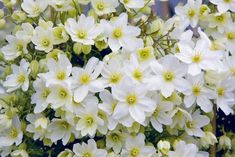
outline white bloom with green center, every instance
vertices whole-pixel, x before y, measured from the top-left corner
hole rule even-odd
[[[231,108],[234,106],[235,98],[234,94],[235,86],[232,85],[235,83],[235,79],[231,78],[226,78],[226,79],[218,81],[216,85],[216,99],[217,109],[219,109],[219,108],[227,115],[231,114],[229,113],[234,113],[233,109]]]
[[[95,23],[95,21],[93,17],[91,16],[86,17],[83,13],[79,18],[79,19],[77,22],[75,19],[69,18],[65,24],[65,28],[68,33],[71,37],[73,41],[86,45],[94,45],[95,41],[94,41],[99,34],[101,34],[102,30],[100,26],[99,28]]]
[[[209,17],[209,20],[208,27],[213,28],[214,28],[220,33],[224,33],[225,29],[226,31],[226,26],[230,24],[232,22],[231,18],[231,14],[228,12],[220,14],[213,14],[209,15],[208,19]],[[215,32],[213,33],[218,33],[216,32]]]
[[[118,101],[114,99],[112,95],[108,90],[105,90],[101,92],[100,91],[99,96],[101,100],[103,102],[99,104],[98,107],[108,115],[108,129],[110,130],[114,130],[116,127],[118,123],[118,120],[116,119],[114,119],[113,114],[118,102]]]
[[[190,45],[186,43],[180,43],[178,44],[180,52],[176,54],[176,57],[183,62],[187,64],[188,64],[188,73],[194,76],[200,74],[201,72],[201,70],[217,70],[219,65],[219,62],[221,58],[221,56],[219,53],[215,53],[210,50],[210,47],[211,43],[209,39],[205,33],[203,33],[199,28],[199,32],[201,37],[196,43],[195,47],[193,47]]]
[[[7,92],[11,92],[16,90],[20,88],[24,91],[27,91],[29,86],[29,82],[28,75],[30,74],[29,63],[22,59],[20,62],[20,66],[14,65],[16,64],[11,65],[11,68],[13,73],[7,76],[5,82],[4,80],[3,85],[6,89],[7,87]]]
[[[54,40],[53,29],[51,28],[45,29],[39,26],[35,29],[35,33],[33,37],[32,36],[32,41],[35,45],[35,49],[48,53],[49,52],[53,49]]]
[[[123,133],[122,133],[119,131],[112,131],[114,132],[109,132],[106,136],[106,145],[108,148],[112,148],[115,153],[120,153],[121,149],[123,145],[124,137]]]
[[[8,60],[13,60],[20,56],[21,55],[28,54],[27,45],[29,43],[27,39],[28,38],[25,38],[19,34],[15,35],[17,36],[9,35],[8,36],[7,34],[6,39],[8,42],[9,43],[5,46],[1,48],[2,53],[3,53],[5,59]]]
[[[117,10],[115,9],[119,4],[120,3],[116,0],[92,0],[91,2],[92,6],[95,11],[97,15],[102,15],[114,12]]]
[[[130,60],[126,62],[127,67],[126,65],[124,69],[124,70],[126,74],[126,76],[128,76],[133,82],[138,83],[143,83],[147,85],[149,84],[149,78],[151,78],[152,77],[151,72],[152,72],[150,66],[149,68],[149,64],[145,64],[138,61],[138,59],[136,55],[132,54],[130,57]]]
[[[82,68],[74,67],[72,70],[72,86],[74,89],[74,100],[77,102],[81,102],[87,95],[90,92],[94,93],[102,91],[104,88],[104,84],[102,80],[98,79],[97,79],[101,72],[103,67],[103,62],[99,61],[100,60],[94,57],[93,57],[91,58],[90,58],[84,68]]]
[[[48,2],[51,7],[52,5],[53,9],[54,7],[56,11],[69,11],[73,9],[73,6],[70,4],[72,4],[72,0],[49,0],[49,2]]]
[[[48,87],[46,87],[46,83],[45,79],[41,78],[37,78],[34,82],[33,85],[34,89],[36,92],[32,95],[31,99],[31,103],[36,105],[34,109],[34,113],[40,113],[44,111],[48,106],[49,103],[47,102],[47,98],[51,91],[52,90]]]
[[[187,108],[191,107],[195,102],[203,111],[207,113],[212,111],[213,107],[213,105],[210,99],[213,99],[213,91],[205,87],[204,86],[204,75],[202,72],[201,74],[194,76],[189,75],[187,78],[188,82],[188,85],[186,90],[184,91],[183,92],[185,96],[184,99],[184,103]]]
[[[67,84],[54,84],[49,87],[51,91],[47,98],[47,102],[50,103],[52,108],[56,110],[57,109],[61,107],[65,107],[67,104],[71,104],[72,100],[72,92],[70,88]]]
[[[47,63],[47,67],[49,71],[46,73],[41,73],[40,76],[44,78],[46,82],[46,86],[49,86],[53,84],[61,84],[65,83],[69,85],[71,84],[71,80],[70,82],[69,77],[71,75],[72,69],[72,65],[68,58],[64,54],[60,54],[58,57],[58,61],[55,60],[51,58],[48,59]]]
[[[23,3],[21,3],[21,6],[23,10],[27,13],[29,17],[36,17],[38,16],[45,11],[48,5],[48,1],[46,0],[23,0]]]
[[[122,47],[122,48],[127,50],[129,51],[133,51],[135,50],[143,47],[143,40],[136,37],[140,35],[141,31],[138,27],[128,25],[128,16],[126,13],[122,13],[119,17],[117,17],[110,21],[109,22],[105,20],[101,20],[101,24],[105,31],[104,30],[104,34],[107,38],[108,36],[108,44],[112,51],[116,52],[117,51]]]
[[[192,121],[192,117],[191,117],[190,113],[189,113],[185,110],[179,107],[176,107],[170,114],[172,118],[173,122],[170,126],[170,128],[181,128],[183,129],[185,125],[186,121]]]
[[[103,69],[101,73],[102,77],[102,81],[103,79],[105,83],[105,86],[112,87],[112,86],[117,84],[121,82],[124,77],[123,66],[124,66],[123,62],[123,58],[119,57],[120,56],[116,56],[112,58],[107,62],[105,63]]]
[[[67,119],[52,119],[52,122],[49,124],[48,129],[48,134],[47,132],[46,137],[50,139],[53,142],[57,142],[57,141],[62,139],[63,146],[67,144],[69,140],[72,135],[73,132],[75,132],[73,124],[69,124],[73,122],[69,121],[69,123]]]
[[[27,125],[26,130],[27,131],[31,133],[33,133],[33,139],[35,140],[39,139],[42,140],[45,136],[45,135],[47,132],[48,127],[49,123],[49,119],[44,116],[41,114],[28,114],[26,118],[27,121],[31,123]]]
[[[197,146],[196,145],[191,143],[187,144],[183,141],[180,141],[176,144],[175,149],[176,150],[168,152],[169,157],[209,157],[209,154],[205,152],[200,152]]]
[[[83,142],[84,143],[80,144],[78,143],[73,145],[73,151],[75,154],[75,156],[73,157],[106,157],[107,155],[107,151],[103,149],[97,149],[97,147],[96,143],[93,139],[89,139],[87,143],[87,144]]]
[[[194,29],[197,25],[199,20],[199,14],[200,8],[202,4],[202,0],[187,0],[189,1],[185,4],[187,5],[181,6],[177,6],[175,9],[176,14],[181,18],[182,26],[183,24],[184,28],[188,27],[190,24]]]
[[[235,0],[209,0],[210,2],[218,6],[217,7],[217,8],[220,13],[224,13],[228,11],[228,10],[232,10],[230,11],[235,12]]]
[[[30,43],[32,38],[34,34],[34,27],[29,23],[23,23],[21,26],[22,30],[18,30],[16,33],[16,37],[17,36],[21,38],[24,39],[29,43]]]
[[[59,44],[64,43],[68,41],[69,37],[64,27],[65,26],[57,26],[59,27],[54,27],[53,30],[54,40],[54,44]]]
[[[126,9],[132,9],[143,8],[145,4],[145,0],[120,0],[120,2],[124,5]]]
[[[18,145],[22,142],[23,137],[23,133],[21,129],[21,124],[18,116],[14,116],[13,118],[12,125],[11,127],[5,130],[1,131],[0,136],[0,147],[12,146],[13,144]]]
[[[146,146],[145,143],[145,138],[144,134],[140,133],[137,136],[133,137],[128,137],[125,142],[125,147],[126,148],[122,149],[121,156],[124,157],[150,157],[155,154],[156,151],[154,147],[152,146]]]
[[[170,113],[169,115],[169,111],[172,111],[173,107],[173,104],[169,102],[163,101],[161,101],[158,95],[153,97],[156,102],[157,106],[155,110],[150,118],[150,121],[152,125],[154,128],[155,129],[159,132],[163,132],[163,125],[168,125],[172,124],[172,119]]]
[[[127,79],[126,79],[121,82],[121,83],[117,85],[112,88],[112,94],[115,99],[119,101],[118,102],[114,110],[113,116],[114,118],[119,120],[125,117],[125,116],[129,116],[135,120],[137,122],[141,124],[144,124],[146,117],[147,114],[153,112],[155,108],[155,103],[153,100],[146,96],[147,92],[147,87],[143,84],[134,84],[131,80]]]
[[[221,38],[222,41],[225,45],[227,50],[230,51],[234,56],[235,54],[235,24],[234,22],[229,24],[228,24],[225,30],[225,32],[222,36],[222,40]]]
[[[235,78],[235,55],[231,55],[233,56],[227,56],[224,61],[225,71],[228,72],[231,77]]]
[[[160,59],[158,63],[157,61],[151,63],[150,65],[154,74],[155,74],[154,77],[151,78],[151,90],[160,90],[163,96],[167,98],[167,97],[171,96],[175,89],[179,91],[186,89],[186,83],[185,85],[186,80],[182,77],[186,75],[187,69],[186,65],[183,64],[178,61],[177,58],[171,55],[169,55]]]
[[[78,121],[76,125],[76,130],[81,131],[81,135],[84,136],[88,135],[92,137],[93,136],[95,135],[98,128],[99,127],[104,125],[104,121],[98,116],[98,108],[97,104],[88,104],[82,109],[81,109],[77,115],[78,115],[80,119]]]
[[[200,115],[200,111],[198,110],[196,111],[192,114],[192,120],[190,120],[186,121],[185,126],[185,131],[186,131],[188,135],[193,136],[199,137],[203,137],[205,134],[201,128],[205,126],[210,123],[210,119],[206,116],[204,115]]]

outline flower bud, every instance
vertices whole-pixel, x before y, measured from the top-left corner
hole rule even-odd
[[[3,18],[4,16],[4,10],[2,9],[0,9],[0,18]]]
[[[231,149],[231,139],[225,135],[224,135],[220,137],[219,140],[219,148],[224,149]]]
[[[162,19],[157,19],[155,20],[148,24],[150,25],[147,26],[148,28],[146,33],[149,34],[153,34],[160,35],[162,33],[163,29],[164,23]]]
[[[165,155],[167,155],[170,149],[170,143],[167,141],[163,141],[161,140],[157,143],[157,147],[160,152]]]
[[[65,150],[59,153],[58,157],[73,157],[74,153],[70,150],[69,149],[65,149]]]
[[[96,41],[95,44],[96,48],[100,51],[102,51],[102,50],[107,48],[108,46],[107,42],[104,41],[106,40],[98,40],[100,41]]]
[[[91,45],[82,45],[82,52],[85,54],[89,54],[90,53],[92,49]]]
[[[5,27],[6,23],[5,19],[0,19],[0,29],[3,29]]]
[[[78,43],[75,43],[73,46],[73,50],[76,55],[80,55],[82,52],[82,44]]]
[[[36,77],[39,71],[39,64],[37,60],[32,60],[34,61],[31,61],[30,65],[31,73],[34,77]]]
[[[25,12],[21,11],[14,11],[12,15],[12,19],[18,22],[18,23],[22,23],[25,19],[26,21],[27,16]]]
[[[215,145],[213,144],[217,143],[217,140],[215,136],[212,132],[207,131],[206,133],[205,131],[205,136],[200,139],[200,143],[202,147],[207,148],[209,148],[210,145]]]

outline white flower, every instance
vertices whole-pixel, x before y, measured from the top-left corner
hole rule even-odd
[[[65,26],[57,26],[59,27],[54,27],[53,30],[54,40],[54,44],[58,44],[65,43],[67,40],[68,42],[69,37],[64,27]]]
[[[48,5],[48,1],[46,0],[23,0],[23,3],[21,5],[22,9],[27,13],[28,13],[28,16],[31,17],[36,17],[40,15],[40,14],[44,12],[44,11],[47,7]]]
[[[235,86],[232,85],[235,83],[235,80],[230,78],[227,78],[221,81],[218,81],[216,85],[216,92],[217,98],[216,100],[217,108],[219,108],[227,115],[234,112],[232,108],[233,104],[234,106],[235,98],[234,94]]]
[[[151,67],[155,75],[152,79],[152,87],[151,87],[153,90],[160,89],[161,92],[164,97],[169,97],[174,91],[176,89],[179,91],[181,91],[186,88],[186,83],[185,85],[186,80],[182,78],[185,75],[186,71],[186,66],[180,63],[179,62],[174,56],[170,55],[169,55],[162,58],[160,59],[159,63],[156,61],[151,63]]]
[[[204,75],[202,72],[201,74],[194,76],[188,76],[188,85],[185,91],[182,92],[185,94],[184,101],[186,107],[188,108],[190,107],[196,102],[199,107],[205,112],[211,112],[213,108],[213,105],[211,101],[209,100],[213,98],[213,91],[205,87],[204,86]]]
[[[99,104],[98,107],[108,115],[108,126],[109,130],[114,130],[118,123],[118,120],[116,119],[114,119],[113,114],[117,105],[118,101],[114,99],[112,95],[108,90],[103,90],[105,91],[100,92],[99,96],[102,101],[103,102]]]
[[[205,136],[201,137],[200,140],[200,145],[205,148],[207,149],[211,146],[209,145],[213,145],[218,142],[216,136],[211,132],[207,131],[206,133],[205,131]]]
[[[171,146],[170,143],[171,142],[165,141],[160,140],[157,144],[158,152],[159,150],[162,154],[167,155],[169,151]]]
[[[192,114],[192,120],[188,120],[186,123],[185,128],[186,132],[191,136],[203,137],[205,134],[201,129],[201,127],[203,127],[207,125],[208,123],[209,125],[210,120],[207,116],[203,115],[200,115],[200,111],[198,110],[196,111]]]
[[[231,140],[228,136],[224,135],[220,137],[219,140],[219,148],[227,149],[231,149],[232,145],[232,141]]]
[[[130,51],[134,51],[135,49],[142,48],[143,46],[143,40],[136,37],[140,35],[141,31],[138,27],[130,26],[128,24],[128,16],[126,13],[122,13],[121,15],[112,21],[109,22],[104,20],[101,20],[101,24],[104,28],[104,33],[108,38],[108,44],[112,51],[118,51],[121,47]]]
[[[22,39],[26,40],[28,44],[30,41],[31,43],[31,40],[34,34],[34,27],[29,23],[23,23],[21,26],[22,30],[20,30],[16,32],[16,36],[21,38]]]
[[[120,3],[116,0],[92,0],[91,2],[92,6],[95,11],[97,15],[101,15],[111,13],[116,11],[116,9],[115,9],[119,4]]]
[[[49,86],[53,84],[58,84],[65,83],[69,85],[70,83],[69,77],[72,71],[72,65],[68,58],[64,54],[60,54],[58,57],[58,61],[55,60],[51,58],[48,59],[47,63],[47,67],[49,71],[46,73],[39,74],[45,79],[46,83],[46,86]]]
[[[14,145],[12,144],[18,145],[22,142],[23,136],[23,132],[21,130],[21,124],[18,116],[14,116],[12,123],[12,126],[9,128],[5,130],[0,133],[0,147],[9,146]]]
[[[147,89],[145,85],[144,87],[144,84],[137,85],[132,83],[129,79],[127,79],[112,88],[112,94],[115,99],[118,100],[117,106],[116,106],[114,111],[113,116],[116,119],[120,119],[128,115],[129,115],[136,121],[141,124],[144,124],[145,119],[147,113],[151,113],[154,111],[155,107],[155,102],[151,99],[146,96],[147,92]]]
[[[71,18],[67,20],[67,21],[65,24],[65,28],[67,32],[68,32],[71,37],[73,41],[84,44],[85,45],[94,45],[94,41],[97,36],[102,32],[102,29],[100,27],[96,26],[94,18],[92,16],[86,17],[83,13],[79,18],[79,19],[77,22],[76,20]]]
[[[180,53],[175,54],[177,55],[175,56],[183,62],[189,65],[188,69],[188,73],[192,75],[196,75],[200,74],[201,70],[216,70],[218,66],[218,61],[219,61],[221,56],[216,54],[211,51],[210,50],[210,46],[211,44],[208,38],[207,39],[201,38],[202,39],[198,40],[195,46],[196,47],[192,47],[186,43],[180,43],[178,44],[180,52]]]
[[[229,11],[227,10],[232,10],[230,11],[235,12],[235,1],[233,0],[210,0],[210,2],[218,6],[217,7],[217,8],[220,13],[223,13]]]
[[[145,4],[145,1],[143,0],[120,0],[120,2],[124,5],[126,9],[130,9],[128,8],[132,9],[143,8]]]
[[[187,0],[189,1],[185,4],[187,5],[181,6],[177,6],[175,9],[176,14],[181,18],[182,25],[185,27],[183,28],[185,28],[190,25],[195,28],[197,26],[199,19],[199,14],[200,8],[202,4],[202,0]]]
[[[80,110],[78,114],[77,114],[80,118],[77,123],[76,126],[76,130],[81,131],[81,135],[84,136],[88,135],[93,136],[95,135],[97,130],[99,126],[103,126],[104,125],[104,121],[99,117],[98,116],[98,108],[97,104],[86,104],[86,106]]]
[[[6,38],[7,42],[8,40],[8,45],[4,46],[1,50],[4,55],[4,58],[7,60],[13,60],[20,56],[21,55],[26,54],[28,53],[27,46],[28,43],[27,38],[25,38],[19,34],[15,36],[11,35],[7,35]]]
[[[26,150],[22,149],[18,149],[20,150],[16,150],[11,153],[11,156],[14,157],[19,157],[17,156],[24,157],[29,157],[29,156]]]
[[[235,55],[235,23],[231,23],[229,24],[228,24],[223,35],[222,40],[223,41],[225,45],[227,50],[231,52],[231,53]]]
[[[74,95],[74,100],[77,102],[81,102],[87,95],[89,91],[93,93],[99,92],[103,90],[104,86],[102,81],[96,78],[100,75],[103,67],[103,62],[99,61],[97,58],[93,57],[90,59],[89,59],[84,69],[82,68],[74,67],[72,70],[72,87],[75,88]]]
[[[173,122],[170,126],[171,128],[175,128],[180,127],[178,128],[183,128],[187,120],[188,121],[192,121],[192,117],[191,117],[190,113],[189,113],[185,110],[179,107],[177,107],[171,112],[171,116],[173,120]]]
[[[68,120],[62,119],[52,119],[52,122],[49,124],[48,129],[48,133],[46,135],[47,138],[51,139],[52,142],[56,142],[61,139],[62,139],[63,145],[66,145],[68,142],[73,132],[75,131],[73,125],[69,124],[73,122],[69,121],[68,123]]]
[[[89,139],[87,143],[87,144],[83,142],[84,143],[80,144],[78,143],[73,145],[73,151],[75,154],[75,156],[73,157],[106,157],[107,155],[107,151],[103,149],[97,149],[97,147],[96,143],[93,139]]]
[[[34,134],[33,137],[34,140],[40,139],[41,141],[45,136],[45,135],[47,132],[49,121],[50,120],[41,114],[28,114],[26,118],[28,122],[30,122],[29,126],[28,124],[26,130],[29,132]]]
[[[131,137],[127,138],[125,143],[125,147],[122,151],[121,153],[122,157],[150,157],[155,154],[156,149],[152,146],[145,146],[145,138],[144,134],[141,133],[134,137]]]
[[[181,141],[177,143],[175,147],[175,151],[170,151],[168,155],[170,156],[168,157],[209,157],[209,154],[208,153],[204,153],[203,151],[203,153],[198,151],[198,147],[194,144],[190,143],[191,144],[187,144],[183,141]]]
[[[173,104],[169,102],[163,101],[160,100],[159,96],[155,96],[154,99],[156,102],[157,106],[150,119],[150,121],[152,125],[158,132],[162,132],[163,130],[163,125],[169,125],[173,122],[172,121],[170,114],[167,112],[170,111],[173,109]]]
[[[111,58],[106,64],[105,63],[102,71],[101,73],[102,77],[103,75],[102,80],[104,80],[105,84],[110,87],[121,82],[124,76],[123,67],[124,66],[123,59],[119,57],[116,56],[116,57]]]
[[[33,94],[31,98],[31,102],[32,104],[36,104],[35,108],[34,109],[34,113],[39,113],[43,111],[47,108],[49,103],[47,102],[47,98],[51,91],[49,87],[46,87],[46,83],[44,79],[43,78],[39,78],[35,80],[33,84],[34,90],[37,92]]]
[[[54,84],[49,87],[51,91],[49,95],[47,97],[47,102],[50,103],[52,108],[56,110],[57,109],[61,107],[65,107],[67,104],[71,104],[72,100],[72,92],[68,85],[66,84]]]
[[[50,5],[54,8],[55,8],[56,11],[69,11],[73,9],[72,4],[71,6],[72,0],[49,0],[48,4],[49,2],[49,6]]]
[[[36,49],[42,51],[44,51],[48,53],[49,52],[53,49],[54,39],[53,32],[52,28],[45,29],[41,27],[37,27],[35,30],[35,33],[33,37],[32,38],[32,42],[36,45],[35,48]]]
[[[24,91],[27,91],[29,86],[29,81],[28,76],[30,72],[29,65],[30,64],[23,59],[22,59],[20,63],[20,66],[14,65],[16,64],[11,65],[11,66],[13,73],[7,76],[6,80],[7,81],[3,82],[3,86],[7,88],[7,92],[11,92],[16,90],[20,88]]]
[[[122,133],[119,131],[112,131],[114,132],[109,132],[106,136],[106,144],[107,148],[112,148],[115,153],[120,153],[123,143],[124,137],[123,133]]]

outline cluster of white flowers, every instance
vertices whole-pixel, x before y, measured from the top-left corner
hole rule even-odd
[[[0,150],[1,156],[25,157],[32,156],[89,157],[209,157],[208,148],[217,142],[210,123],[216,114],[216,110],[221,110],[227,115],[234,113],[235,95],[235,25],[234,18],[235,4],[234,0],[210,0],[212,4],[202,4],[202,0],[189,0],[185,5],[176,7],[176,15],[164,22],[150,11],[154,0],[34,0],[13,1],[3,0],[7,14],[0,15],[11,27],[0,21],[0,29],[10,30],[11,34],[2,35],[0,61],[2,69],[0,97]]]

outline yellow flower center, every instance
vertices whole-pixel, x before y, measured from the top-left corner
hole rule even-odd
[[[47,47],[50,45],[50,40],[46,38],[42,40],[42,46]]]
[[[62,120],[61,125],[64,129],[68,129],[69,127],[70,126],[68,122],[64,121],[63,122]]]
[[[66,90],[65,89],[61,89],[59,92],[59,94],[60,98],[65,99],[66,98],[68,94]]]
[[[111,75],[109,79],[110,82],[113,83],[117,83],[121,80],[122,76],[120,73],[115,73],[111,74]]]
[[[62,28],[55,28],[54,31],[54,36],[58,38],[59,39],[63,39],[63,34],[62,36],[63,30]]]
[[[43,98],[47,98],[50,93],[50,89],[49,88],[45,88],[42,92],[42,96]]]
[[[225,14],[222,14],[215,17],[216,22],[220,23],[224,23],[226,19],[226,18]]]
[[[135,148],[132,149],[130,154],[131,156],[132,157],[137,157],[139,155],[140,151],[139,149],[135,147]]]
[[[128,104],[128,105],[132,106],[130,105],[135,105],[137,102],[137,96],[135,94],[131,94],[126,97],[126,101]]]
[[[226,35],[228,40],[235,40],[235,33],[233,32],[228,32]]]
[[[200,15],[203,15],[208,9],[207,5],[203,4],[200,8]]]
[[[137,80],[139,81],[143,78],[143,74],[139,69],[135,69],[133,73],[133,77]]]
[[[231,3],[233,1],[231,0],[224,0],[225,3]]]
[[[79,78],[80,82],[85,85],[89,84],[91,79],[89,74],[82,74]]]
[[[113,37],[116,39],[120,39],[123,35],[123,32],[121,28],[119,27],[115,29],[114,29],[113,33]]]
[[[83,153],[82,157],[92,157],[91,153],[88,153],[88,152],[84,154]]]
[[[87,126],[91,126],[94,122],[94,121],[93,117],[89,116],[85,118]]]
[[[57,74],[57,79],[60,80],[64,80],[66,77],[66,73],[63,71],[59,71]]]
[[[193,18],[196,14],[196,13],[195,9],[189,9],[188,12],[188,16],[189,18]]]
[[[23,45],[19,43],[16,45],[16,49],[18,52],[22,52],[23,50]]]
[[[191,129],[194,128],[194,123],[190,121],[186,123],[187,128]]]
[[[217,93],[219,97],[220,97],[224,96],[225,90],[223,87],[219,87],[218,89],[217,87]]]
[[[97,9],[101,11],[105,9],[105,5],[104,2],[101,2],[97,4]]]
[[[77,33],[77,37],[80,39],[85,39],[87,36],[87,32],[83,30],[79,30]]]
[[[201,90],[200,86],[196,85],[194,85],[192,89],[192,91],[195,96],[199,96],[201,92]]]
[[[175,77],[174,73],[169,71],[167,71],[163,73],[163,77],[166,82],[171,82]]]
[[[9,134],[11,138],[17,138],[19,132],[18,131],[16,128],[13,128],[10,132]]]
[[[18,74],[17,81],[19,84],[23,84],[24,83],[26,78],[25,77],[23,74],[20,74],[19,76]]]
[[[197,54],[192,57],[192,62],[196,63],[200,63],[202,60],[202,58],[200,54]]]
[[[138,52],[138,54],[141,60],[145,61],[149,59],[151,56],[151,48],[147,47],[146,48],[140,49]]]
[[[115,133],[114,132],[111,136],[113,141],[116,142],[120,141],[119,140],[119,136]]]

